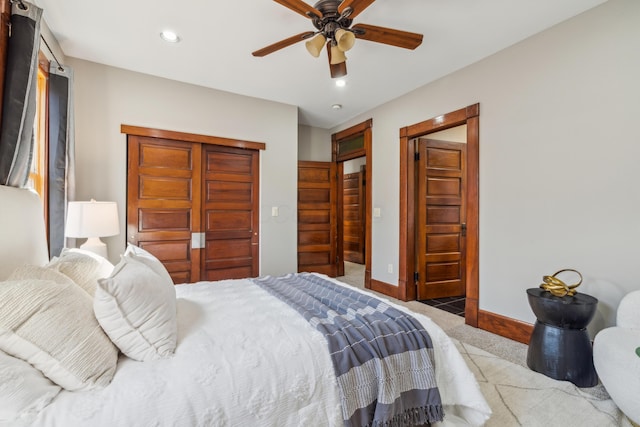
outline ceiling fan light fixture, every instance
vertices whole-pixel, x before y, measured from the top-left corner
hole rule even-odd
[[[353,47],[356,38],[354,34],[350,31],[340,28],[334,32],[335,38],[338,48],[344,52],[349,50]]]
[[[336,45],[334,46],[332,45],[331,47],[330,64],[334,65],[346,62],[346,57],[343,51]]]
[[[326,42],[326,38],[321,34],[317,34],[316,36],[306,42],[305,46],[308,52],[313,56],[317,58],[320,54]]]

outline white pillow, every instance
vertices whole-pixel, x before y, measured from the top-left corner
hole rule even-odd
[[[48,405],[59,392],[60,388],[42,375],[42,373],[25,361],[12,357],[0,351],[0,422],[7,422],[30,421],[36,416],[38,412]]]
[[[47,267],[43,267],[32,265],[22,265],[14,270],[12,274],[6,279],[10,281],[16,281],[28,279],[50,280],[60,284],[72,284],[77,287],[77,284],[69,277],[55,269]],[[89,294],[86,299],[90,300]]]
[[[52,259],[46,266],[57,270],[69,277],[83,289],[92,297],[94,296],[96,284],[98,279],[108,277],[115,267],[105,258],[92,252],[75,248],[64,248],[59,257]]]
[[[63,284],[48,280],[32,280],[8,281],[0,283],[0,349],[8,354],[28,362],[57,384],[68,390],[82,390],[105,386],[111,381],[116,369],[118,350],[104,333],[93,314],[90,298],[75,284]]]
[[[124,255],[126,257],[130,257],[147,265],[155,272],[162,277],[167,284],[174,286],[173,280],[164,265],[151,253],[135,245],[128,243]]]
[[[110,277],[98,280],[94,301],[94,309],[95,315],[105,332],[124,354],[135,360],[146,361],[170,357],[175,351],[177,336],[176,301],[175,287],[167,285],[166,281],[148,266],[130,257],[123,257]]]

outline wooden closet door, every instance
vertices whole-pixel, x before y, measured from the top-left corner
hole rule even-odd
[[[334,277],[338,274],[337,238],[336,179],[336,164],[331,162],[298,161],[298,272],[318,272]]]
[[[203,148],[203,190],[202,201],[204,228],[206,235],[206,244],[203,262],[203,280],[217,280],[234,278],[255,277],[259,275],[259,151],[210,145]]]
[[[200,231],[201,161],[201,153],[200,144],[194,144],[172,140],[128,135],[127,233],[127,241],[144,249],[156,256],[166,267],[175,283],[194,282],[200,280],[200,251],[192,247],[192,233]]]

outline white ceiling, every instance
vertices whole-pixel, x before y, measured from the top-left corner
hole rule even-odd
[[[598,0],[378,0],[354,19],[354,23],[364,23],[424,34],[423,44],[413,51],[361,40],[348,52],[346,86],[338,89],[330,77],[326,55],[312,58],[301,42],[262,58],[252,57],[251,52],[298,33],[315,30],[309,20],[271,0],[196,0],[181,2],[165,0],[109,1],[65,0],[35,0],[44,10],[44,17],[66,56],[73,57],[198,85],[299,106],[299,123],[324,128],[333,127],[361,113],[492,54],[532,35],[604,2]],[[163,29],[174,29],[183,40],[177,44],[167,44],[158,35]],[[335,103],[344,105],[340,111],[330,108]]]

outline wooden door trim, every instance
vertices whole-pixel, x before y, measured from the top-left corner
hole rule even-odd
[[[251,149],[258,150],[266,150],[266,143],[240,140],[207,135],[196,134],[165,130],[150,128],[121,124],[121,133],[138,136],[167,139],[206,144],[210,144],[230,147]]]
[[[400,208],[399,227],[399,265],[398,298],[405,301],[416,299],[416,288],[414,278],[415,266],[415,233],[416,227],[415,206],[415,144],[413,139],[435,132],[465,124],[467,125],[467,203],[466,210],[467,222],[466,261],[465,265],[466,275],[466,301],[465,318],[467,324],[477,327],[478,323],[479,279],[479,104],[474,104],[464,108],[423,121],[400,129],[400,177],[399,200]]]
[[[366,187],[365,226],[365,271],[364,284],[365,288],[376,290],[374,284],[371,279],[371,270],[372,258],[371,254],[372,240],[372,147],[372,118],[343,130],[332,135],[332,161],[338,165],[338,181],[342,180],[342,171],[341,167],[343,158],[338,156],[338,143],[342,140],[350,138],[359,134],[364,134],[364,150],[363,154],[366,159],[365,165],[366,169],[365,174]],[[341,224],[341,217],[343,208],[342,203],[342,198],[338,197],[337,211],[339,216],[338,223]],[[336,245],[341,245],[342,236],[341,226],[336,237],[338,241]],[[344,266],[342,258],[339,264]]]

